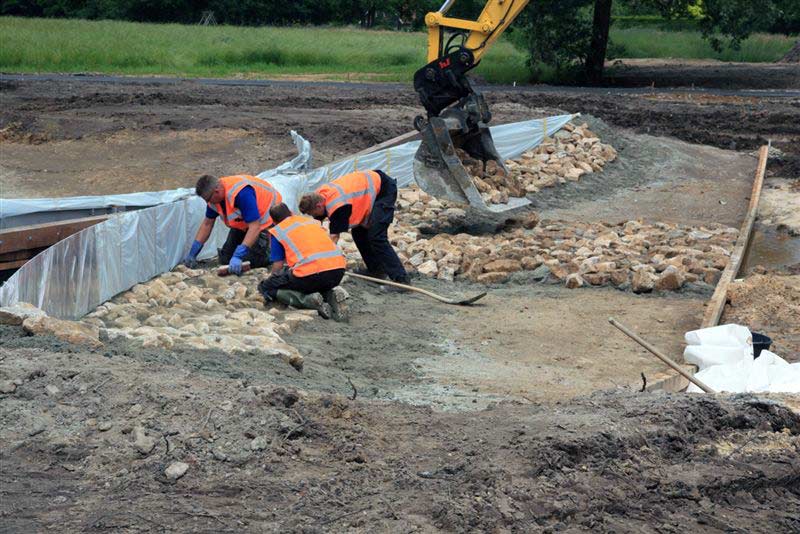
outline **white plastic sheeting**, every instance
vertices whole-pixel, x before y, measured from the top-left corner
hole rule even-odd
[[[763,350],[758,358],[754,358],[751,332],[744,326],[729,324],[689,332],[684,335],[688,345],[684,352],[684,358],[687,362],[697,365],[699,370],[695,376],[713,390],[737,393],[742,392],[777,392],[800,393],[800,363],[791,364],[770,351]],[[690,384],[687,392],[703,392],[696,385]]]
[[[0,305],[6,306],[20,301],[32,303],[54,317],[74,319],[84,315],[113,296],[172,268],[178,264],[189,247],[205,212],[205,204],[190,188],[169,191],[98,197],[78,197],[62,199],[0,200],[1,216],[8,217],[34,213],[38,211],[89,209],[110,206],[136,206],[159,204],[152,207],[114,215],[108,220],[73,235],[38,255],[18,270],[0,289]],[[420,141],[408,143],[359,157],[353,157],[311,170],[311,148],[308,142],[295,132],[291,132],[298,151],[298,156],[274,169],[262,172],[259,176],[270,181],[294,210],[301,194],[333,179],[356,170],[382,169],[397,180],[400,187],[413,183],[412,161]],[[576,115],[563,115],[492,127],[492,133],[498,151],[503,158],[513,158],[541,143],[544,137],[553,135]],[[227,228],[219,222],[200,255],[201,259],[213,257],[227,235]]]

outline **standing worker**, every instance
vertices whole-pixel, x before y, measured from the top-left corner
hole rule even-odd
[[[223,223],[231,229],[226,241],[218,253],[220,265],[228,264],[230,272],[238,275],[242,274],[242,262],[249,261],[252,267],[264,267],[268,265],[268,243],[269,237],[266,231],[273,223],[268,210],[283,201],[280,193],[268,182],[257,177],[245,175],[228,176],[219,178],[204,174],[198,179],[195,193],[207,202],[205,218],[198,229],[194,243],[182,262],[189,267],[195,267],[197,257],[210,235],[218,216],[222,217]]]
[[[271,235],[270,256],[272,263],[272,274],[259,284],[259,290],[267,301],[277,300],[292,306],[309,309],[316,309],[321,316],[326,319],[332,316],[337,320],[343,319],[337,298],[333,290],[341,281],[345,273],[346,261],[345,256],[319,222],[309,217],[301,215],[292,215],[286,204],[281,203],[270,209],[270,215],[275,224],[269,231]]]
[[[338,242],[339,235],[349,230],[367,268],[365,274],[378,278],[389,278],[394,281],[405,284],[409,284],[409,277],[398,256],[388,239],[388,229],[393,220],[397,193],[397,185],[395,180],[378,169],[347,174],[320,187],[316,192],[303,195],[299,204],[300,211],[319,220],[329,217],[329,231],[334,242]]]

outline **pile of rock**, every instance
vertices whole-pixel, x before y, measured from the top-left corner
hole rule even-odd
[[[488,204],[503,204],[508,202],[510,197],[523,197],[544,188],[569,181],[578,181],[583,175],[601,171],[606,164],[616,159],[618,153],[612,146],[602,143],[599,137],[591,131],[586,123],[579,126],[567,123],[563,128],[554,134],[552,138],[545,138],[540,145],[524,153],[519,158],[505,161],[508,172],[494,161],[483,162],[473,158],[463,150],[457,149],[457,154],[483,199]]]
[[[599,137],[589,129],[587,123],[577,126],[567,123],[564,128],[555,133],[552,138],[546,138],[542,144],[524,153],[518,159],[505,161],[510,173],[510,180],[519,185],[526,194],[535,193],[541,189],[570,181],[578,181],[583,175],[601,171],[606,164],[616,159],[618,153],[612,146],[602,143]]]
[[[523,185],[516,175],[507,173],[505,169],[495,161],[491,160],[486,162],[474,159],[461,149],[457,149],[457,153],[465,169],[480,193],[485,203],[490,204],[504,204],[508,202],[510,197],[524,197],[526,193]]]
[[[526,227],[520,227],[490,235],[451,234],[423,235],[414,227],[403,223],[401,215],[399,224],[392,228],[390,238],[406,268],[425,276],[448,280],[462,277],[479,283],[497,283],[506,281],[515,272],[530,271],[533,278],[563,283],[568,287],[597,286],[612,286],[637,292],[679,289],[689,282],[715,284],[728,262],[731,250],[738,234],[736,229],[718,225],[696,228],[664,223],[646,224],[636,220],[618,224],[547,221],[535,227],[535,218],[530,218]],[[341,242],[352,267],[358,264],[359,256],[351,240]]]
[[[316,311],[272,308],[265,308],[263,298],[257,290],[258,283],[266,276],[266,269],[254,269],[240,277],[219,277],[212,271],[178,266],[175,271],[166,273],[144,284],[140,284],[100,306],[94,311],[83,318],[83,322],[98,327],[108,339],[122,338],[139,342],[146,348],[160,348],[213,349],[228,353],[256,351],[281,357],[297,368],[302,366],[302,356],[292,347],[284,342],[280,336],[291,332],[301,323],[315,319]]]

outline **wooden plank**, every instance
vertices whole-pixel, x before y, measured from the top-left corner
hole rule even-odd
[[[79,231],[108,219],[109,215],[96,216],[27,226],[16,227],[0,231],[0,254],[25,250],[48,247],[69,236]]]
[[[727,301],[727,293],[730,283],[736,278],[748,248],[757,213],[768,158],[769,144],[761,147],[747,213],[729,261],[718,282],[714,293],[708,303],[701,326],[701,328],[713,327],[718,324]],[[684,390],[688,385],[688,380],[678,374],[672,373],[664,373],[656,376],[655,380],[646,387],[647,391],[656,390],[662,390],[675,392]],[[685,364],[684,369],[693,374],[697,372],[697,367],[690,364]]]
[[[10,261],[4,262],[0,262],[0,271],[5,270],[16,269],[27,263],[28,259],[23,259],[21,260]]]
[[[391,139],[363,150],[357,153],[352,156],[348,156],[348,158],[353,157],[358,157],[401,144],[419,138],[420,134],[418,131],[414,130]]]
[[[748,212],[731,255],[729,262],[722,274],[714,292],[707,306],[701,328],[715,327],[719,322],[727,300],[727,292],[730,284],[736,277],[740,269],[750,241],[754,224],[756,219],[768,156],[768,145],[760,147],[759,158],[755,179],[753,185]]]
[[[31,258],[46,248],[33,248],[31,249],[14,251],[2,254],[0,254],[0,262],[7,262],[25,259],[26,260]]]

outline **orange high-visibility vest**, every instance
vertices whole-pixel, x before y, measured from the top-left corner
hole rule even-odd
[[[344,269],[346,265],[346,260],[344,255],[318,221],[310,217],[298,215],[288,217],[268,231],[284,246],[286,261],[295,277],[302,277],[335,269]]]
[[[253,176],[243,175],[220,177],[220,182],[223,186],[225,192],[224,205],[224,211],[221,204],[208,204],[220,217],[228,227],[246,231],[249,224],[243,220],[241,212],[235,207],[234,202],[237,194],[246,186],[251,186],[255,192],[260,219],[261,231],[272,225],[272,220],[269,214],[270,208],[282,202],[282,195],[270,184],[264,180]]]
[[[352,207],[352,212],[349,220],[350,228],[367,223],[375,200],[380,190],[381,179],[379,174],[374,171],[366,171],[350,173],[334,180],[320,187],[317,191],[324,199],[328,218],[339,208],[349,203]]]

